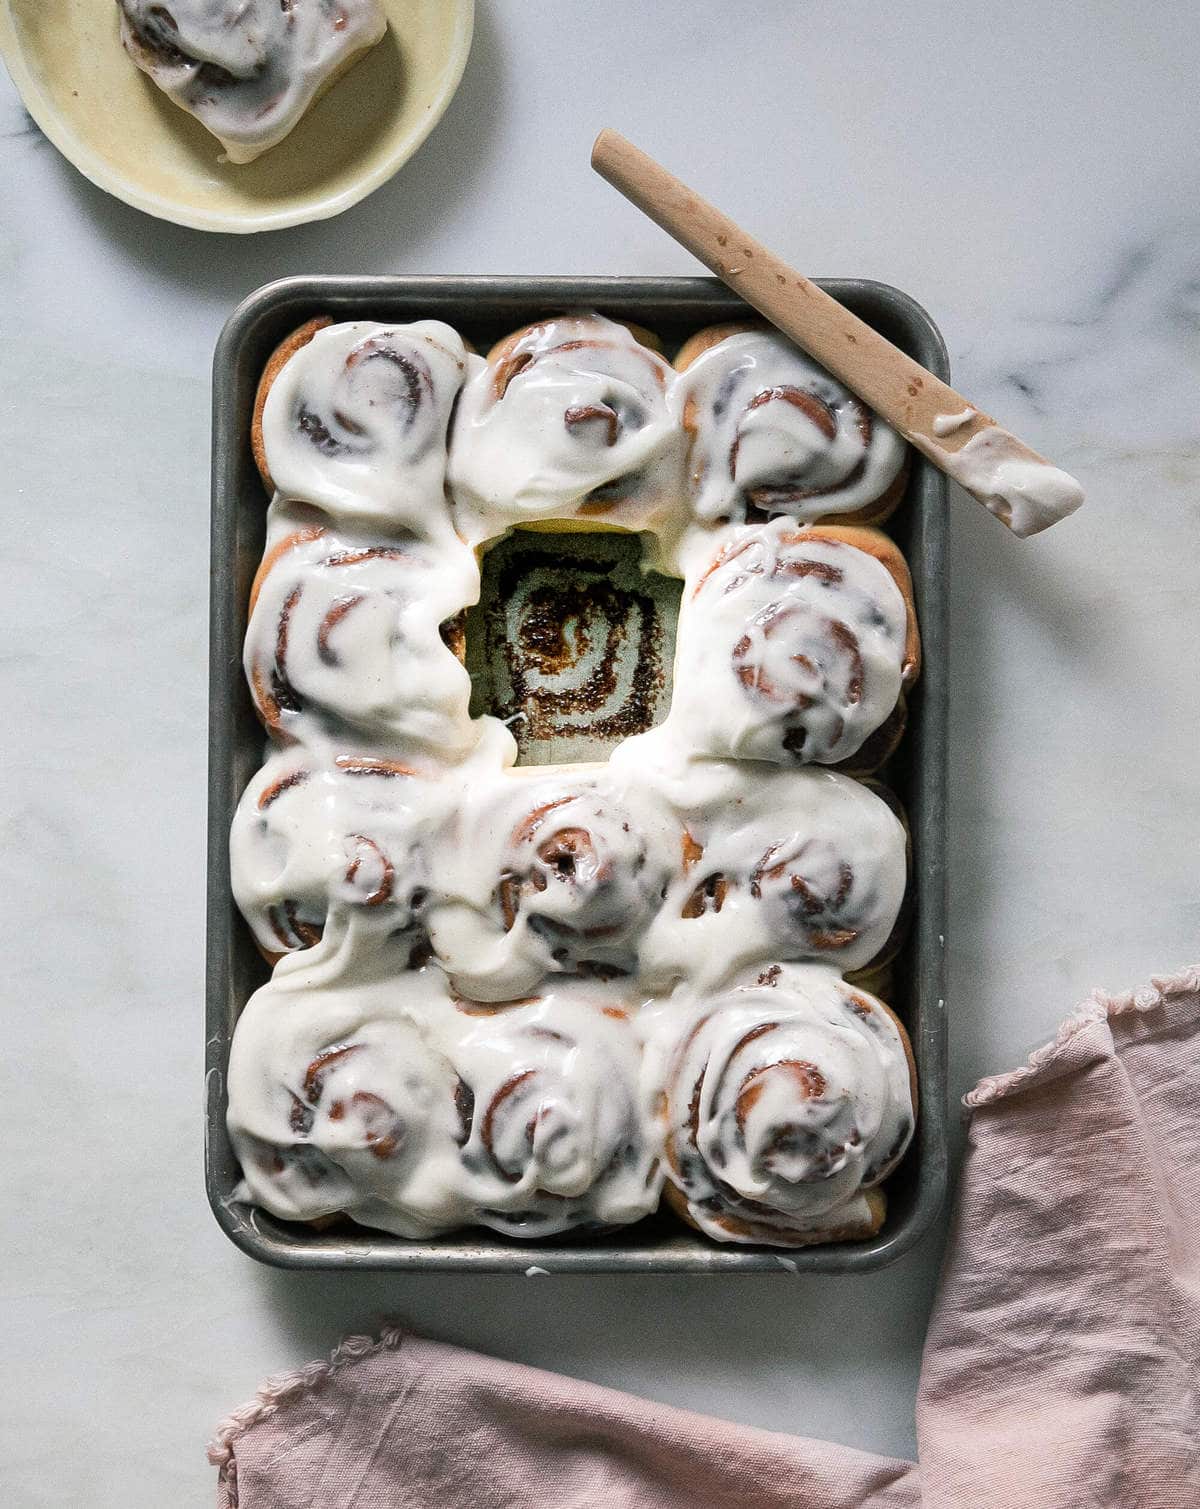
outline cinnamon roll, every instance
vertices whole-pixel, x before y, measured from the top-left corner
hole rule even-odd
[[[464,387],[451,444],[449,476],[461,532],[474,544],[495,536],[511,525],[543,519],[588,521],[589,527],[608,525],[635,530],[664,526],[676,508],[681,481],[682,437],[666,400],[673,373],[644,333],[592,314],[551,319],[519,330],[495,347]]]
[[[920,654],[910,576],[902,556],[889,539],[874,530],[828,526],[797,531],[789,518],[734,528],[686,594],[678,637],[674,691],[669,724],[683,745],[698,754],[784,763],[853,764],[856,769],[874,768],[891,752],[903,731],[902,692],[917,676]]]
[[[462,1172],[461,1151],[471,1122],[467,1095],[426,1016],[445,1000],[444,983],[434,970],[313,984],[304,970],[280,973],[251,998],[236,1025],[229,1058],[227,1125],[244,1177],[237,1196],[284,1219],[306,1221],[338,1213],[406,1237],[426,1237],[464,1224],[471,1216],[471,1198]]]
[[[467,353],[459,334],[438,320],[391,326],[364,321],[322,326],[314,320],[290,337],[267,365],[259,391],[251,443],[268,491],[313,505],[333,516],[366,520],[387,531],[404,530],[439,542],[453,538],[445,496],[446,429],[466,372]]]
[[[442,872],[443,889],[429,924],[434,951],[460,992],[481,1000],[502,1000],[528,993],[547,975],[580,972],[605,975],[629,972],[636,959],[636,935],[662,894],[673,823],[659,807],[600,772],[577,767],[570,775],[509,779],[503,791],[493,789],[461,807],[457,846],[459,861]]]
[[[592,981],[561,981],[531,1001],[480,1014],[465,1002],[461,1028],[448,1051],[472,1106],[471,1128],[462,1153],[477,1204],[476,1221],[513,1236],[542,1237],[573,1229],[614,1227],[638,1220],[656,1207],[662,1180],[647,1104],[642,1099],[639,1044],[626,999]]]
[[[231,878],[234,897],[262,952],[272,964],[284,954],[312,947],[320,941],[331,909],[358,913],[385,933],[417,934],[430,895],[430,859],[444,824],[448,794],[443,785],[398,762],[366,756],[339,755],[326,767],[301,750],[286,750],[273,755],[250,782],[236,810],[230,836]]]
[[[815,967],[774,965],[718,998],[694,1004],[681,1025],[669,1007],[658,1019],[658,1061],[662,1064],[668,1201],[683,1219],[717,1241],[787,1246],[870,1237],[879,1229],[885,1209],[880,1183],[900,1160],[912,1136],[915,1118],[915,1071],[905,1030],[884,1004]]]
[[[677,354],[676,367],[681,374],[672,402],[689,439],[688,482],[694,515],[703,522],[736,522],[782,513],[802,524],[835,519],[847,522],[876,522],[886,517],[899,501],[904,489],[906,450],[903,440],[846,388],[774,329],[737,324],[713,327],[692,337]]]
[[[174,103],[194,116],[220,141],[230,162],[248,163],[284,139],[318,97],[382,38],[388,25],[381,0],[241,0],[234,6],[223,0],[119,0],[122,42],[130,58]]]
[[[286,535],[267,553],[254,584],[243,661],[256,709],[267,730],[282,742],[314,741],[337,732],[341,738],[367,736],[391,750],[433,751],[453,761],[474,745],[480,731],[469,716],[470,677],[447,641],[442,627],[478,589],[478,569],[465,547],[433,554],[422,542],[360,543],[311,526]]]
[[[908,863],[907,833],[901,818],[879,792],[838,773],[811,769],[784,771],[715,762],[683,766],[672,799],[686,834],[676,869],[658,913],[643,935],[639,957],[643,981],[658,990],[685,979],[698,989],[716,987],[736,969],[762,959],[820,962],[841,973],[884,961],[899,948]]]

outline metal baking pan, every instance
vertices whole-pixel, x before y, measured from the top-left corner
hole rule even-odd
[[[233,1025],[247,998],[266,979],[266,970],[234,905],[229,884],[228,835],[238,797],[263,758],[264,742],[240,668],[248,591],[263,548],[266,500],[251,454],[249,434],[254,389],[268,355],[289,331],[320,312],[342,319],[445,319],[483,350],[506,332],[549,312],[585,308],[644,325],[662,337],[669,353],[694,329],[751,313],[720,281],[705,278],[293,277],[264,286],[239,306],[225,327],[215,352],[211,595],[206,1097],[206,1186],[216,1219],[237,1247],[263,1262],[289,1268],[520,1272],[531,1266],[552,1272],[712,1273],[782,1271],[853,1273],[878,1269],[910,1249],[931,1224],[944,1198],[947,1170],[945,944],[947,674],[948,670],[947,485],[942,475],[916,455],[906,498],[888,526],[910,562],[924,644],[924,671],[910,698],[908,732],[886,775],[910,816],[914,847],[913,922],[890,1001],[910,1030],[918,1069],[921,1108],[914,1143],[888,1186],[888,1215],[880,1234],[868,1241],[786,1250],[718,1246],[665,1217],[654,1216],[634,1227],[588,1240],[518,1243],[475,1230],[426,1241],[409,1241],[365,1229],[316,1231],[233,1203],[239,1172],[225,1129],[225,1076]],[[940,377],[949,377],[947,353],[937,328],[912,298],[889,286],[862,280],[830,280],[821,286]]]

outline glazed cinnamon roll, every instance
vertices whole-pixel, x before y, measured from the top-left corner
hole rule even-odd
[[[220,141],[230,162],[248,163],[286,138],[318,96],[382,38],[388,23],[380,0],[241,0],[235,5],[219,0],[120,0],[122,44],[134,63],[176,104],[194,116]]]
[[[644,982],[660,991],[683,979],[699,989],[714,988],[738,968],[761,959],[820,962],[841,973],[884,961],[899,948],[908,863],[907,832],[901,819],[879,792],[837,773],[808,769],[787,772],[714,761],[689,765],[674,799],[686,833],[679,864],[656,917],[643,936],[639,958]]]
[[[449,476],[461,532],[474,544],[495,536],[513,524],[542,519],[581,520],[628,529],[646,529],[662,523],[676,504],[681,480],[682,438],[666,402],[672,369],[646,342],[652,338],[595,314],[551,319],[519,330],[497,346],[464,386],[451,445]]]
[[[465,1224],[472,1211],[460,1156],[471,1123],[468,1097],[426,1017],[445,999],[444,982],[432,971],[312,984],[304,970],[280,974],[251,998],[236,1026],[230,1053],[228,1129],[245,1177],[238,1196],[284,1219],[307,1221],[337,1213],[409,1238],[427,1236]]]
[[[666,873],[663,851],[670,820],[656,807],[598,773],[581,768],[569,776],[509,781],[504,795],[494,790],[463,809],[458,841],[461,858],[453,880],[442,876],[451,893],[429,920],[434,949],[458,989],[479,1000],[502,1000],[528,993],[548,974],[583,972],[605,975],[628,972],[635,960],[635,936],[659,898]]]
[[[256,709],[267,730],[281,742],[314,741],[332,734],[369,737],[392,750],[434,751],[450,760],[474,746],[480,729],[469,717],[470,679],[442,627],[478,589],[478,568],[465,546],[435,555],[421,542],[357,543],[316,526],[286,534],[266,555],[254,584],[243,661]]]
[[[365,520],[390,531],[403,529],[434,541],[453,539],[445,495],[446,437],[450,415],[467,370],[464,342],[451,327],[435,320],[392,326],[364,321],[331,325],[312,320],[289,338],[266,366],[256,405],[252,445],[268,491],[313,505],[333,516]]]
[[[233,895],[261,950],[272,964],[284,954],[313,947],[320,941],[331,909],[357,913],[385,933],[417,934],[430,893],[430,856],[436,849],[449,796],[441,784],[398,762],[367,756],[340,755],[324,767],[300,750],[275,753],[249,784],[237,808],[229,837]]]
[[[717,1241],[788,1246],[869,1237],[879,1229],[885,1209],[880,1183],[898,1163],[911,1139],[915,1118],[915,1071],[905,1030],[883,1003],[816,968],[774,964],[753,980],[686,1012],[683,1029],[669,1010],[659,1021],[669,1202],[683,1219]]]
[[[672,401],[689,438],[688,481],[694,515],[703,522],[734,522],[780,514],[802,523],[837,519],[847,522],[876,522],[888,516],[903,493],[906,450],[903,440],[846,388],[772,328],[726,324],[699,333],[686,343],[675,360],[681,376]]]
[[[686,592],[678,636],[674,692],[669,724],[682,745],[701,755],[790,763],[847,764],[859,769],[875,768],[893,750],[903,730],[902,690],[916,680],[920,655],[910,576],[902,556],[889,539],[874,530],[828,526],[797,531],[788,518],[734,529]]]
[[[662,1180],[649,1115],[640,1086],[640,1049],[626,1000],[592,981],[565,981],[525,1002],[483,1013],[463,1002],[462,1026],[448,1050],[472,1107],[470,1132],[463,1149],[480,1223],[514,1236],[543,1237],[571,1229],[615,1227],[640,1219],[656,1207]]]

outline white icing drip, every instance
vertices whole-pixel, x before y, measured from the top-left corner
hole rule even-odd
[[[952,434],[969,423],[976,417],[977,411],[969,406],[957,413],[951,414],[940,414],[934,417],[931,428],[936,436],[942,437]]]
[[[748,500],[770,513],[783,513],[803,522],[856,512],[877,501],[898,477],[905,455],[904,441],[828,373],[775,331],[753,331],[733,334],[700,355],[679,378],[671,398],[675,411],[692,430],[689,474],[694,512],[699,520],[744,519]]]
[[[407,531],[442,543],[453,539],[445,493],[446,437],[451,412],[466,372],[466,352],[458,333],[437,320],[394,326],[362,321],[323,328],[287,361],[271,385],[261,421],[267,468],[280,496],[313,504],[332,516],[370,521],[373,527]]]
[[[456,417],[448,473],[461,532],[474,544],[494,537],[513,524],[533,519],[587,517],[631,529],[670,530],[680,487],[683,439],[668,408],[667,394],[675,377],[668,365],[619,324],[591,315],[551,320],[529,328],[499,359],[477,363],[464,389]]]
[[[901,1034],[882,1004],[818,966],[775,966],[716,999],[673,998],[667,1009],[647,1014],[649,1076],[667,1090],[669,1176],[688,1201],[689,1214],[700,1228],[718,1240],[749,1242],[864,1223],[868,1214],[862,1191],[877,1184],[896,1163],[912,1135],[914,1116],[907,1058]]]
[[[222,142],[230,161],[246,164],[285,138],[322,90],[361,53],[375,45],[386,32],[387,20],[380,0],[241,0],[234,6],[226,0],[170,0],[166,5],[148,0],[120,0],[122,42],[131,57],[175,103],[192,114]]]
[[[377,546],[311,526],[283,537],[273,549],[274,561],[260,583],[245,642],[244,667],[260,714],[269,728],[314,746],[328,740],[387,749],[393,752],[427,751],[453,761],[475,744],[482,726],[468,716],[469,674],[441,637],[440,625],[478,597],[479,571],[472,552],[455,541],[435,552],[415,539]]]
[[[979,432],[955,453],[938,448],[937,464],[1022,539],[1040,532],[1077,511],[1084,499],[1082,487],[1072,476],[1048,463],[1030,459],[1027,450],[1011,433],[994,424]]]
[[[763,525],[729,529],[714,561],[704,556],[686,583],[678,633],[673,695],[666,731],[683,750],[698,754],[781,763],[836,763],[853,755],[894,710],[906,675],[907,605],[890,571],[875,557],[846,543],[798,534],[792,519],[780,518]]]

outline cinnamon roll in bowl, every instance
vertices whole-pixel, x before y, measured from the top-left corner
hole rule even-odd
[[[194,116],[220,141],[230,162],[248,163],[284,139],[310,107],[346,70],[383,38],[388,23],[380,0],[238,0],[119,0],[122,42],[129,56],[173,102]]]
[[[714,999],[660,1007],[655,1053],[662,1072],[668,1201],[687,1222],[719,1241],[787,1246],[866,1237],[878,1230],[886,1208],[879,1183],[894,1169],[911,1139],[915,1120],[915,1070],[906,1033],[886,1006],[819,967],[776,964]]]

